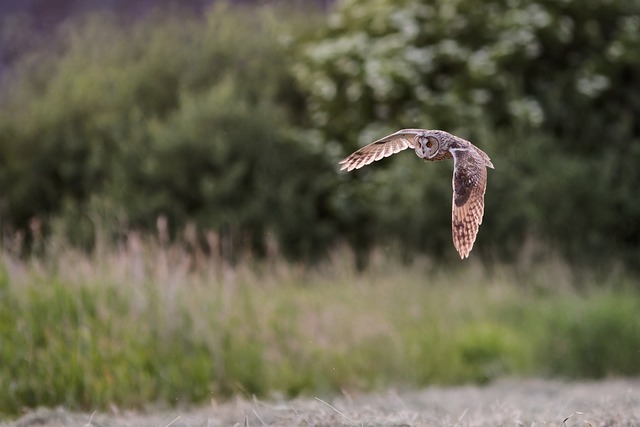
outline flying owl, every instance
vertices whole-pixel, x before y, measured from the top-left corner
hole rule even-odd
[[[414,149],[417,156],[427,161],[436,161],[454,158],[453,186],[452,221],[452,234],[454,244],[462,259],[468,257],[476,238],[484,214],[484,197],[487,180],[487,167],[494,168],[488,155],[468,141],[441,130],[409,129],[403,129],[360,148],[340,162],[341,169],[349,171],[360,168],[373,162],[392,155],[408,148]]]

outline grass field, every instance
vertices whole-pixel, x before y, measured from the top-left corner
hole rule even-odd
[[[499,380],[486,385],[432,386],[416,390],[402,390],[392,389],[375,393],[347,393],[324,397],[302,397],[291,399],[236,398],[223,402],[215,400],[194,407],[160,408],[152,405],[141,411],[122,411],[116,410],[79,412],[61,408],[41,408],[28,412],[15,420],[4,423],[0,420],[0,427],[23,427],[27,426],[50,427],[70,426],[149,427],[168,426],[211,427],[246,426],[339,426],[368,427],[391,426],[468,427],[521,426],[588,427],[602,426],[613,427],[634,427],[640,425],[640,378],[610,378],[596,381],[566,381],[531,379],[515,379]]]
[[[564,264],[550,260],[535,267],[483,265],[473,259],[448,267],[436,267],[426,257],[407,267],[390,260],[382,250],[374,254],[369,270],[356,274],[349,250],[336,250],[332,259],[313,269],[276,259],[260,261],[247,260],[236,268],[187,245],[162,245],[133,233],[121,247],[100,246],[89,256],[57,241],[45,242],[42,255],[21,261],[6,244],[0,256],[0,414],[11,415],[29,407],[62,405],[81,410],[110,407],[141,407],[150,402],[173,404],[194,403],[236,395],[264,397],[331,394],[337,392],[385,390],[388,386],[412,388],[433,384],[482,383],[506,376],[597,377],[640,374],[640,296],[638,284],[622,274],[603,275],[577,274]]]

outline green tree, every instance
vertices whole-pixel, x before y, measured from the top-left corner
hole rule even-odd
[[[292,77],[288,62],[292,50],[282,39],[296,27],[294,23],[283,24],[284,7],[237,8],[220,1],[201,18],[176,10],[156,13],[131,25],[125,25],[109,14],[92,14],[63,27],[46,49],[26,53],[16,62],[2,89],[6,96],[0,112],[0,214],[5,228],[26,229],[31,218],[61,218],[70,237],[77,243],[91,243],[96,218],[123,227],[154,229],[158,215],[167,215],[174,230],[193,220],[199,227],[228,232],[234,240],[262,251],[266,232],[275,232],[284,252],[295,257],[311,257],[323,252],[333,237],[325,200],[336,175],[321,151],[307,143],[297,123],[305,112],[299,108],[302,99]],[[298,12],[287,10],[290,18]]]
[[[307,91],[311,118],[338,157],[362,145],[401,127],[443,128],[472,140],[488,152],[497,168],[490,173],[485,221],[478,238],[484,242],[495,241],[491,252],[516,253],[526,235],[535,234],[577,261],[623,256],[637,265],[640,236],[640,203],[633,193],[640,183],[640,81],[634,71],[640,67],[640,2],[636,0],[591,1],[495,0],[485,2],[438,0],[342,0],[328,19],[325,31],[305,44],[296,67],[296,76]],[[394,159],[346,178],[357,194],[371,190],[370,183],[376,180],[377,203],[349,198],[361,213],[360,223],[369,225],[370,237],[383,228],[382,240],[399,235],[411,250],[441,246],[449,236],[439,230],[447,230],[448,213],[443,205],[450,183],[446,176],[451,170],[421,171],[422,165]],[[435,209],[446,211],[443,215],[430,212]]]

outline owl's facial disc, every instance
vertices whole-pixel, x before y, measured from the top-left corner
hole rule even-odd
[[[418,157],[425,159],[429,159],[433,157],[438,153],[439,143],[438,139],[432,136],[420,136],[418,139],[415,150]]]

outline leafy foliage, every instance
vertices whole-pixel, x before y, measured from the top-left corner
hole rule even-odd
[[[481,248],[489,241],[500,242],[504,249],[493,248],[494,253],[512,254],[530,234],[539,237],[575,260],[598,260],[607,251],[637,261],[637,242],[640,235],[640,205],[636,197],[629,197],[640,182],[640,81],[634,71],[640,66],[640,2],[623,0],[584,2],[579,1],[493,0],[479,6],[473,1],[375,0],[346,0],[339,2],[323,33],[305,44],[295,74],[308,91],[311,118],[328,141],[343,147],[343,154],[398,128],[421,127],[447,129],[476,143],[490,154],[497,169],[490,172],[487,199],[489,216],[480,233]],[[406,189],[409,181],[414,188],[391,194],[374,206],[362,201],[363,224],[385,227],[402,236],[402,242],[422,251],[428,230],[446,229],[446,216],[435,218],[424,205],[441,206],[449,184],[446,171],[437,176],[401,161],[386,161],[389,171],[376,172],[384,186]],[[369,172],[361,172],[351,182],[365,192],[370,182]],[[428,235],[440,245],[448,236],[437,231]],[[387,222],[388,206],[392,206],[397,221]],[[402,234],[399,224],[411,224],[411,232]]]
[[[639,3],[635,1],[595,1],[586,7],[579,1],[492,0],[479,8],[472,2],[405,0],[401,2],[387,1],[343,0],[330,18],[326,32],[307,46],[303,61],[298,68],[298,75],[310,90],[315,122],[333,137],[358,136],[389,121],[395,126],[418,123],[431,127],[437,126],[475,135],[477,124],[488,120],[492,125],[531,126],[552,129],[558,137],[581,138],[580,148],[584,152],[598,147],[602,136],[611,136],[611,129],[615,129],[618,139],[638,134],[636,119],[638,101],[621,83],[636,84],[631,73],[640,60],[637,48]],[[583,113],[599,117],[596,122],[586,124],[576,120]],[[631,116],[619,116],[622,110]]]
[[[34,230],[34,223],[59,229],[75,243],[90,246],[100,225],[120,236],[130,228],[152,230],[160,217],[168,218],[172,234],[190,222],[205,233],[214,233],[235,252],[247,250],[260,255],[273,243],[290,257],[306,260],[315,259],[338,241],[346,241],[356,250],[358,266],[363,266],[372,247],[390,248],[408,260],[423,252],[442,260],[455,257],[450,238],[451,163],[424,166],[407,152],[355,173],[336,173],[338,159],[352,150],[400,127],[444,128],[476,143],[490,155],[497,169],[489,172],[486,213],[474,253],[489,258],[518,259],[533,240],[575,262],[619,262],[631,267],[640,265],[640,202],[635,195],[640,179],[640,81],[634,71],[640,67],[639,0],[597,0],[586,5],[576,0],[491,0],[480,7],[468,0],[342,0],[323,23],[308,11],[274,6],[243,8],[219,1],[201,18],[176,9],[127,24],[108,14],[90,15],[66,24],[48,43],[19,34],[22,25],[6,26],[15,34],[2,38],[36,46],[16,58],[2,80],[0,112],[0,215],[3,230]]]
[[[210,229],[247,250],[264,251],[266,231],[277,233],[284,253],[301,257],[316,256],[329,244],[331,227],[322,217],[323,201],[335,177],[321,153],[295,135],[296,128],[291,124],[301,112],[295,109],[299,96],[287,69],[288,50],[278,39],[288,31],[278,23],[275,9],[243,10],[221,3],[208,11],[203,21],[182,13],[158,13],[128,28],[109,15],[91,15],[60,30],[54,53],[36,52],[17,64],[13,78],[6,87],[8,101],[0,113],[0,186],[5,189],[0,200],[0,217],[13,229],[26,228],[33,217],[59,217],[58,223],[75,243],[91,243],[96,224],[113,226],[117,230],[134,228],[151,229],[160,215],[166,217],[174,230],[193,220],[200,229]],[[44,78],[40,66],[48,68]]]
[[[562,306],[550,321],[549,328],[555,332],[546,337],[541,348],[541,355],[551,373],[574,377],[588,376],[599,378],[614,375],[636,375],[639,370],[637,362],[637,351],[622,350],[626,348],[640,348],[640,337],[637,333],[640,327],[640,322],[635,314],[640,307],[640,300],[634,292],[625,298],[623,293],[615,298],[605,293],[601,295],[593,295],[592,299],[579,306]]]

